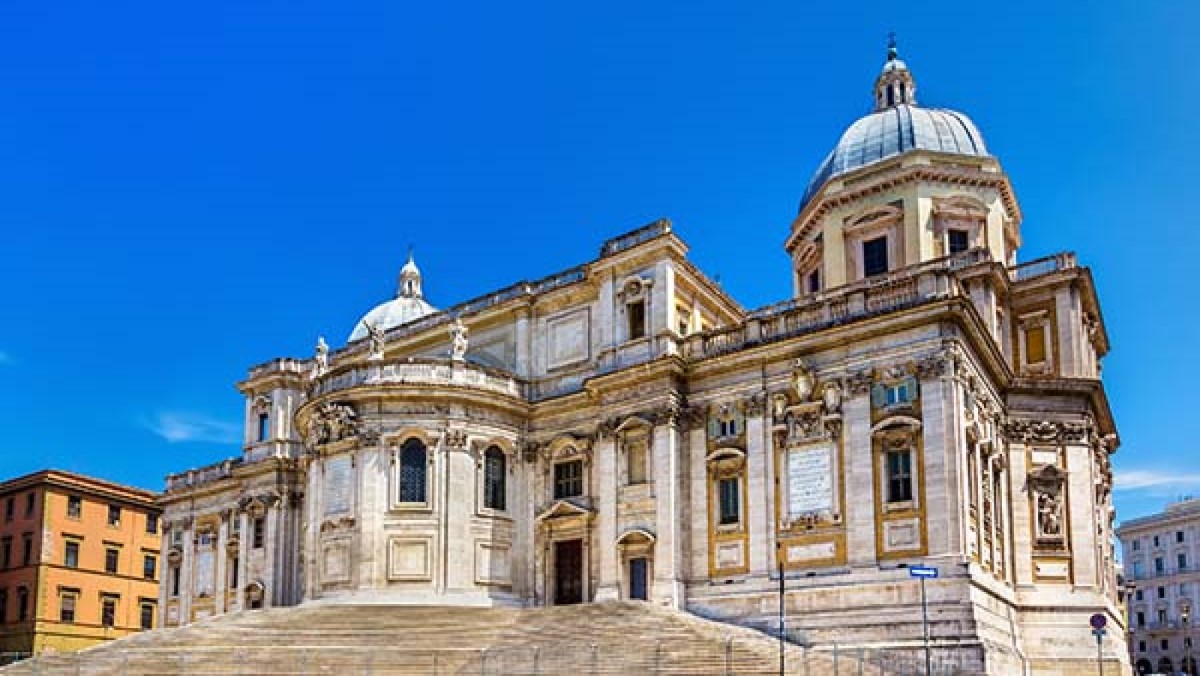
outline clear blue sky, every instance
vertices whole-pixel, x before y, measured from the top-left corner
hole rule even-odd
[[[1200,488],[1197,417],[1188,378],[1195,362],[1198,226],[1195,206],[1200,98],[1195,36],[1200,10],[1195,2],[1005,3],[866,3],[734,2],[360,3],[252,0],[245,2],[6,3],[0,11],[0,278],[4,301],[0,324],[0,477],[53,465],[159,489],[164,474],[235,455],[242,402],[232,385],[252,365],[276,356],[309,355],[318,333],[340,346],[362,312],[391,295],[409,243],[415,245],[430,300],[441,307],[588,260],[606,237],[666,215],[693,249],[693,259],[749,307],[783,299],[790,292],[782,242],[808,177],[846,125],[870,108],[870,85],[883,60],[886,33],[895,30],[925,102],[970,113],[1012,178],[1025,213],[1023,260],[1072,249],[1094,270],[1114,348],[1104,372],[1124,442],[1116,461],[1127,486],[1116,494],[1122,519],[1155,510],[1169,497]]]

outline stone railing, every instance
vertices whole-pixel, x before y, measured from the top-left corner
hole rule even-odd
[[[986,249],[975,249],[964,253],[921,264],[824,292],[808,298],[790,300],[764,307],[749,313],[745,323],[688,336],[684,342],[683,353],[686,358],[696,360],[734,352],[756,344],[775,341],[856,319],[889,312],[958,294],[954,271],[991,260]]]
[[[168,475],[166,479],[166,492],[204,485],[231,476],[234,468],[242,463],[241,458],[230,458],[217,463],[175,474]]]
[[[1059,271],[1077,267],[1076,254],[1069,252],[1064,252],[1031,261],[1009,268],[1010,279],[1014,282],[1020,282],[1039,277]]]
[[[671,232],[672,227],[671,220],[663,218],[624,234],[605,241],[601,248],[600,253],[601,258],[611,256]]]
[[[523,397],[525,388],[519,381],[498,372],[492,372],[476,365],[463,362],[452,362],[448,360],[404,359],[362,363],[345,368],[337,369],[321,377],[309,395],[314,398],[327,394],[362,386],[395,385],[424,385],[466,387],[514,397]]]
[[[251,379],[262,377],[271,373],[286,373],[303,374],[310,368],[308,360],[304,360],[291,358],[279,358],[251,367],[249,375]]]

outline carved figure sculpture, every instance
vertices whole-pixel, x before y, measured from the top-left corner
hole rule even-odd
[[[803,359],[797,358],[794,362],[793,367],[794,371],[793,376],[793,388],[801,403],[808,402],[813,393],[815,385],[815,378],[805,363]]]
[[[369,361],[379,361],[384,359],[385,341],[385,332],[378,324],[370,323],[366,323],[365,326],[369,334],[370,348],[368,358]]]
[[[316,346],[315,362],[315,366],[311,376],[314,380],[323,375],[328,371],[328,356],[329,348],[323,336],[319,336]]]
[[[450,358],[455,361],[462,361],[468,349],[467,327],[462,323],[461,319],[456,319],[452,325],[450,331],[452,341],[450,353]]]
[[[1038,513],[1039,527],[1042,534],[1048,536],[1058,536],[1062,535],[1061,512],[1061,501],[1058,495],[1047,493],[1040,493],[1038,497]]]
[[[835,381],[830,381],[825,384],[822,392],[822,396],[825,413],[828,415],[835,415],[840,413],[840,409],[842,402],[842,391],[840,385]]]
[[[356,435],[358,424],[357,415],[352,407],[346,404],[326,403],[318,408],[313,414],[308,425],[309,444],[315,445],[336,442]]]

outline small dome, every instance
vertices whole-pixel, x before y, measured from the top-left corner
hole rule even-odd
[[[353,342],[368,337],[367,324],[376,325],[386,331],[398,326],[411,322],[439,311],[422,298],[401,296],[380,304],[370,311],[359,320],[349,337],[348,342]]]
[[[386,331],[398,326],[412,322],[429,315],[436,313],[437,309],[424,300],[422,289],[422,277],[410,251],[407,262],[401,269],[397,294],[395,298],[378,305],[359,320],[347,341],[352,342],[368,337],[368,325],[376,326]]]

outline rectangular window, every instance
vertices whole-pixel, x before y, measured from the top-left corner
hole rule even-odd
[[[29,517],[33,515],[35,509],[36,499],[36,492],[29,492],[26,497],[25,516]]]
[[[7,569],[11,567],[11,563],[12,541],[11,537],[4,537],[0,542],[0,569]]]
[[[718,483],[719,505],[719,525],[725,525],[740,524],[740,477],[729,477],[720,479]]]
[[[156,557],[152,555],[144,555],[143,575],[144,579],[151,580],[155,579],[156,575]]]
[[[1167,621],[1167,613],[1165,609],[1159,609],[1157,612],[1157,618],[1159,626],[1166,625]]]
[[[146,534],[154,535],[158,533],[159,527],[159,518],[157,514],[147,514],[146,529]]]
[[[567,462],[558,463],[554,465],[554,498],[558,499],[581,496],[583,492],[583,464],[581,459]]]
[[[1146,652],[1146,642],[1144,641],[1139,641],[1139,652]]]
[[[1188,567],[1187,558],[1186,553],[1177,553],[1177,565],[1179,571],[1186,571]]]
[[[969,247],[969,234],[966,230],[956,229],[949,229],[947,235],[948,245],[949,249],[948,253],[951,255],[966,251]]]
[[[629,323],[629,340],[634,340],[644,337],[646,333],[645,320],[645,301],[638,301],[626,305]]]
[[[13,520],[15,511],[15,497],[8,497],[6,501],[5,516],[5,521],[9,522]]]
[[[0,624],[7,624],[8,589],[0,589]]]
[[[153,603],[143,602],[140,607],[140,628],[143,630],[148,630],[153,629],[154,625],[155,606]]]
[[[269,414],[264,412],[259,414],[258,419],[257,441],[263,442],[268,440],[270,433],[270,421]]]
[[[1046,330],[1044,325],[1037,325],[1025,329],[1026,359],[1026,363],[1031,364],[1040,364],[1045,362],[1046,358],[1046,348],[1045,344]]]
[[[888,255],[888,240],[887,236],[883,236],[862,242],[864,276],[869,277],[887,273],[889,268]]]
[[[885,404],[888,406],[893,406],[910,402],[911,400],[911,393],[907,383],[902,383],[897,385],[887,387]]]
[[[102,626],[111,628],[115,626],[117,597],[111,596],[102,596],[101,621]]]
[[[911,452],[907,449],[900,450],[889,450],[886,455],[887,469],[887,498],[890,503],[912,501],[912,495]]]
[[[32,534],[25,534],[23,537],[23,565],[27,566],[31,565],[33,557],[32,558],[33,541]]]
[[[17,622],[24,622],[28,616],[28,590],[25,586],[18,589],[18,605]]]
[[[65,593],[60,595],[60,621],[64,623],[74,623],[75,619],[77,595],[73,593]]]
[[[119,506],[109,505],[107,523],[111,527],[116,527],[120,525],[121,517],[121,509]]]
[[[79,543],[74,541],[66,541],[64,548],[64,566],[68,568],[78,568],[79,562]]]
[[[1141,589],[1137,589],[1135,593],[1135,600],[1138,601],[1143,601],[1143,592]]]
[[[1162,651],[1169,651],[1169,639],[1161,639],[1160,646]]]
[[[81,518],[82,506],[82,497],[73,495],[68,497],[67,506],[67,514],[68,518],[75,519]]]
[[[178,597],[180,593],[180,568],[178,565],[174,565],[169,568],[169,574],[171,585],[171,597]]]
[[[253,519],[252,532],[252,545],[254,549],[260,549],[264,547],[265,541],[265,517],[256,517]]]
[[[1157,587],[1157,599],[1165,599],[1166,595],[1165,594],[1165,587]]]
[[[1139,551],[1140,549],[1140,541],[1135,539],[1132,543],[1132,550],[1135,551]]]
[[[812,270],[807,277],[807,290],[809,294],[820,292],[820,277],[819,270]]]
[[[1133,564],[1133,579],[1140,579],[1144,578],[1144,567],[1142,561],[1134,561]]]
[[[1138,611],[1136,618],[1136,623],[1139,628],[1145,628],[1145,613],[1142,611]]]
[[[1160,538],[1158,535],[1154,535],[1156,536],[1153,536],[1153,546],[1157,548],[1158,547],[1160,546]]]
[[[1165,570],[1165,560],[1161,557],[1156,557],[1154,561],[1155,561],[1155,571],[1156,575],[1160,575],[1164,574]]]
[[[236,590],[238,586],[239,574],[239,558],[235,556],[230,559],[229,568],[230,571],[229,576],[228,586],[230,590]]]
[[[119,550],[114,548],[106,548],[105,555],[105,572],[111,574],[116,574],[118,569],[119,557]]]

